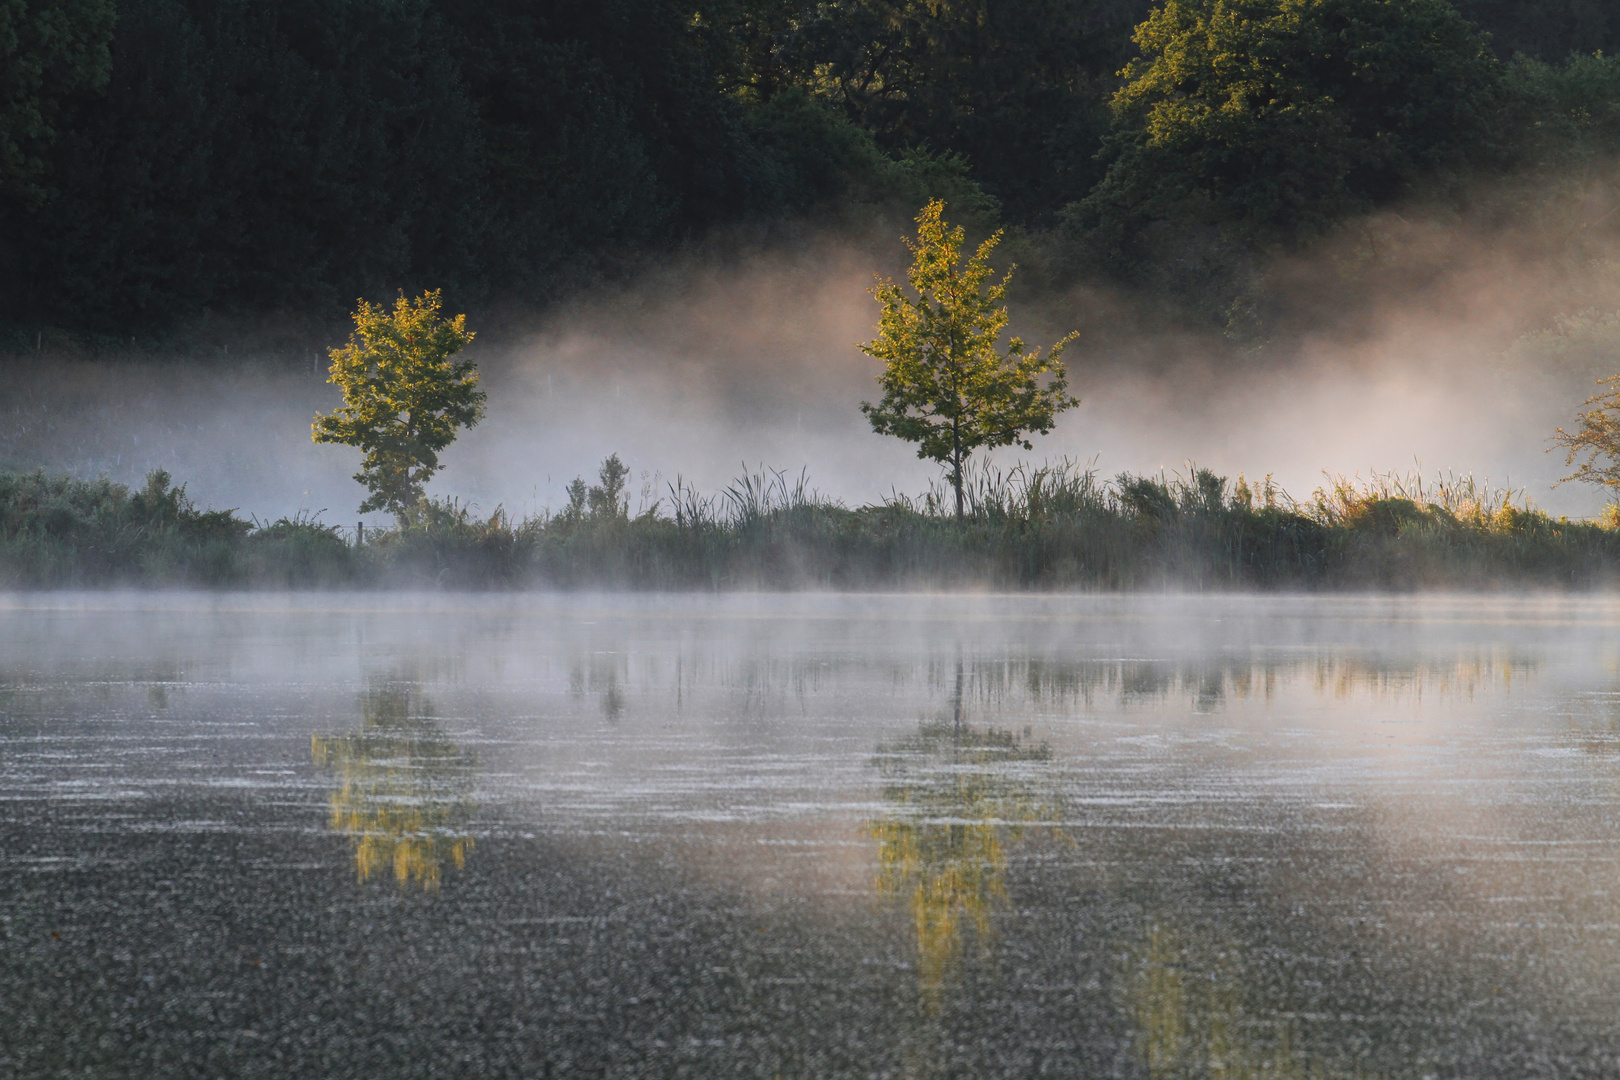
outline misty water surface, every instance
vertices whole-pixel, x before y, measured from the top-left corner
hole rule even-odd
[[[1594,599],[1027,597],[196,597],[128,594],[0,597],[0,1076],[257,1077],[1611,1077],[1620,1072],[1620,822],[1620,603]]]

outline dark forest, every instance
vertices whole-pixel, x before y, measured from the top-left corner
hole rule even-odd
[[[439,286],[455,306],[538,310],[584,285],[621,276],[676,249],[721,238],[791,244],[804,229],[849,229],[908,217],[926,197],[945,196],[956,218],[1015,230],[1032,283],[1100,279],[1155,296],[1179,319],[1218,327],[1252,317],[1254,261],[1314,241],[1354,214],[1408,200],[1466,200],[1468,178],[1588,168],[1620,146],[1620,14],[1602,0],[1242,0],[1250,29],[1213,47],[1272,59],[1261,91],[1213,84],[1184,35],[1208,4],[1105,0],[771,2],[760,0],[15,0],[0,7],[0,347],[26,355],[46,340],[153,341],[211,319],[298,339],[340,321],[355,299]],[[1245,116],[1164,129],[1164,103],[1237,93],[1257,102]]]

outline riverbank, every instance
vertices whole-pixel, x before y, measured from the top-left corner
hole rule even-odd
[[[199,510],[166,473],[152,473],[143,489],[36,473],[0,473],[0,587],[388,588],[875,589],[1131,590],[1136,589],[1589,589],[1620,583],[1620,531],[1613,522],[1553,518],[1509,492],[1484,490],[1469,479],[1429,482],[1381,475],[1369,483],[1333,479],[1303,502],[1272,487],[1192,469],[1186,478],[1122,475],[1108,482],[1070,463],[975,473],[966,520],[958,523],[943,489],[852,509],[817,495],[804,480],[769,472],[744,476],[714,497],[675,487],[651,509],[632,517],[619,493],[579,484],[566,509],[516,521],[499,509],[487,516],[450,500],[427,503],[391,528],[354,534],[303,515],[263,523],[231,511]]]

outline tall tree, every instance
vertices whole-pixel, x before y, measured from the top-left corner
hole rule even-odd
[[[55,142],[64,105],[72,96],[104,87],[111,71],[110,43],[115,21],[113,0],[0,0],[0,197],[21,198],[34,207],[46,196],[47,149]]]
[[[469,277],[473,263],[466,246],[481,233],[477,126],[425,0],[121,0],[110,89],[63,134],[55,151],[60,196],[44,214],[13,217],[23,248],[7,300],[31,317],[114,332],[159,329],[204,313],[341,312],[355,295]]]
[[[739,64],[745,82],[766,97],[783,87],[800,86],[838,105],[892,154],[914,147],[966,156],[974,176],[1019,219],[1040,215],[1082,196],[1097,177],[1095,145],[1108,126],[1106,103],[1116,83],[1115,73],[1128,58],[1129,28],[1147,14],[1149,0],[830,0],[824,3],[781,3],[776,0],[736,0],[743,14],[734,33],[745,58]]]
[[[1485,38],[1445,0],[1167,0],[1134,33],[1141,56],[1124,71],[1128,83],[1113,97],[1118,129],[1110,138],[1108,175],[1085,203],[1095,219],[1174,218],[1215,223],[1262,241],[1286,241],[1313,234],[1351,211],[1393,200],[1438,168],[1466,163],[1470,150],[1489,140],[1499,68]]]
[[[964,520],[964,465],[974,450],[1015,444],[1031,450],[1026,432],[1048,433],[1058,413],[1080,402],[1069,394],[1061,356],[1073,333],[1055,344],[1046,358],[1014,336],[1003,347],[998,343],[1009,319],[1004,296],[1013,271],[986,288],[991,273],[988,258],[1002,237],[999,231],[983,242],[965,265],[960,261],[965,232],[944,223],[944,203],[934,199],[917,215],[918,239],[905,241],[915,258],[907,276],[916,300],[890,279],[871,290],[883,307],[877,338],[860,348],[886,365],[878,380],[884,392],[880,403],[860,405],[875,431],[918,443],[918,456],[946,465],[954,489],[957,522]]]
[[[1557,63],[1572,54],[1613,53],[1620,45],[1620,12],[1611,0],[1453,0],[1459,12],[1489,34],[1498,56],[1505,60],[1521,55]]]

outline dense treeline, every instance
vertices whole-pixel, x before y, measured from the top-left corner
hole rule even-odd
[[[603,465],[599,486],[576,481],[563,511],[514,522],[499,511],[484,519],[449,501],[419,502],[390,527],[355,536],[302,517],[260,524],[229,512],[200,510],[161,472],[136,491],[104,481],[0,472],[0,588],[151,586],[271,587],[620,588],[711,590],[768,588],[1237,589],[1592,588],[1620,580],[1620,533],[1612,514],[1600,523],[1557,519],[1464,480],[1425,484],[1418,478],[1377,477],[1370,486],[1335,481],[1300,504],[1268,484],[1232,483],[1201,469],[1184,478],[1121,475],[1110,483],[1068,465],[979,472],[970,487],[969,513],[959,522],[947,489],[852,509],[823,499],[779,473],[744,476],[718,497],[705,498],[683,487],[632,516],[616,456]]]
[[[1620,65],[1592,54],[1620,46],[1620,17],[1595,0],[1165,0],[824,0],[3,0],[0,4],[0,312],[15,348],[50,327],[115,336],[160,333],[210,315],[332,318],[363,296],[442,285],[460,303],[508,298],[541,305],[561,290],[721,227],[780,228],[805,219],[837,223],[858,206],[912,211],[926,196],[945,195],[963,212],[1027,227],[1062,274],[1098,273],[1185,295],[1187,311],[1223,318],[1254,252],[1310,240],[1349,214],[1480,172],[1585,162],[1620,147]],[[1186,263],[1186,238],[1219,234],[1195,285],[1163,270]]]

